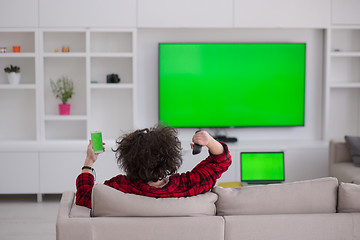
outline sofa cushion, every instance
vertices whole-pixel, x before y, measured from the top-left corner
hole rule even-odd
[[[360,137],[352,136],[345,136],[345,141],[348,148],[351,154],[352,160],[356,166],[360,167]]]
[[[69,217],[74,218],[83,218],[90,217],[90,209],[86,207],[74,204],[76,203],[74,202],[71,208],[70,212]]]
[[[216,214],[216,210],[215,203],[217,199],[217,195],[211,192],[190,197],[174,198],[155,198],[131,194],[125,193],[103,184],[97,184],[93,187],[92,196],[92,216],[97,217],[145,216],[212,216]]]
[[[342,213],[355,212],[360,212],[360,185],[356,184],[348,183],[340,183],[339,187],[338,196],[338,212]]]
[[[320,213],[335,213],[336,211],[338,182],[336,178],[324,178],[288,183],[250,186],[235,188],[226,188],[216,187],[212,190],[218,194],[218,201],[216,202],[217,212],[218,215],[263,214],[275,214]]]

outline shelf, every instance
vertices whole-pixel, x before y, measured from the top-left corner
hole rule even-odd
[[[8,90],[15,89],[13,90],[21,89],[19,90],[30,89],[34,89],[36,88],[35,84],[22,84],[16,85],[4,84],[0,84],[0,89],[4,89]]]
[[[259,140],[251,140],[249,141],[239,141],[235,143],[229,143],[227,144],[231,150],[248,151],[259,151],[260,148],[263,151],[273,151],[273,149],[277,149],[280,151],[285,151],[291,149],[301,149],[320,148],[324,148],[328,147],[329,142],[320,140],[286,140],[288,141],[282,140],[265,141]],[[189,150],[191,148],[184,148]]]
[[[133,33],[130,31],[94,31],[90,33],[90,50],[91,54],[96,53],[133,53]]]
[[[333,89],[340,88],[350,88],[348,89],[355,88],[360,88],[360,83],[356,82],[330,82],[330,88],[335,88]]]
[[[57,53],[44,53],[44,55],[42,56],[47,57],[55,58],[60,57],[58,58],[63,57],[86,57],[86,54],[85,53],[77,52],[79,53],[74,52],[64,53],[61,52]]]
[[[332,29],[343,30],[360,30],[360,26],[358,25],[337,25],[335,24],[331,26]]]
[[[0,53],[0,58],[33,58],[35,57],[35,53],[13,53],[9,52],[11,53]]]
[[[87,120],[87,116],[85,115],[53,115],[46,115],[44,119],[47,121],[80,121]]]
[[[131,89],[133,88],[133,84],[119,83],[110,84],[104,83],[91,83],[91,88],[94,89]]]
[[[90,81],[96,81],[100,84],[101,83],[106,84],[106,78],[108,74],[118,74],[121,84],[125,83],[128,84],[133,83],[133,59],[127,57],[123,58],[123,57],[119,58],[107,57],[96,57],[90,59]]]
[[[128,132],[134,128],[133,122],[133,107],[134,103],[132,99],[133,99],[133,91],[129,90],[109,89],[100,89],[91,91],[91,100],[89,118],[89,129],[98,130],[102,131],[104,138],[111,139],[117,139],[121,134],[121,132]]]
[[[63,53],[66,54],[81,53],[85,53],[86,51],[86,34],[85,30],[63,31],[58,30],[60,31],[44,31],[43,34],[43,41],[44,39],[43,47],[43,51],[46,55],[47,54],[55,53],[54,50],[57,49],[60,51],[56,54],[63,54],[60,50],[64,47],[69,47],[70,51],[69,53]]]
[[[6,47],[8,52],[4,53],[0,53],[1,58],[2,57],[27,57],[28,54],[33,55],[32,57],[36,56],[35,55],[37,43],[35,43],[36,39],[37,32],[35,29],[31,30],[23,29],[17,29],[19,30],[14,29],[12,30],[9,29],[5,30],[1,30],[0,33],[0,46],[2,47]],[[13,46],[20,46],[21,48],[20,52],[18,53],[13,53]]]
[[[360,56],[358,57],[343,57],[344,55],[340,56],[342,57],[332,57],[330,60],[330,65],[329,78],[328,82],[331,84],[332,83],[355,83],[359,82],[360,66]]]
[[[44,61],[43,81],[44,93],[44,100],[45,114],[50,116],[58,114],[58,104],[61,102],[57,99],[56,99],[52,91],[50,81],[51,80],[57,81],[61,76],[66,76],[73,80],[74,84],[74,94],[69,101],[71,107],[70,114],[73,116],[86,115],[87,98],[86,93],[86,57],[73,57],[67,58],[59,57],[61,58],[54,57],[56,58],[45,58]]]
[[[330,56],[333,57],[360,57],[360,51],[354,52],[349,52],[351,51],[345,52],[338,52],[334,51],[332,52],[331,52]]]
[[[352,28],[346,27],[348,28],[341,28],[333,29],[331,32],[331,48],[332,50],[331,55],[332,57],[335,53],[335,56],[360,56],[359,54],[360,50],[360,46],[358,43],[360,39],[360,29],[358,28]]]
[[[45,138],[46,142],[50,140],[87,140],[87,134],[86,119],[80,119],[83,117],[70,116],[66,116],[60,120],[59,116],[54,116],[53,121],[45,121],[44,125],[45,129]]]
[[[115,57],[122,58],[131,58],[133,57],[133,53],[109,53],[103,52],[105,53],[92,53],[91,52],[90,57],[104,57],[117,58]]]
[[[36,107],[36,96],[35,91],[31,91],[24,89],[16,88],[16,90],[11,90],[7,89],[1,91],[0,96],[1,127],[0,140],[9,141],[15,140],[17,141],[36,140],[37,135],[36,128],[37,124]],[[16,86],[10,89],[15,89]]]

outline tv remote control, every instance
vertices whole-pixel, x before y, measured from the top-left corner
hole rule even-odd
[[[200,153],[202,149],[202,146],[198,144],[194,143],[193,148],[192,154],[195,155]],[[198,130],[194,133],[197,133],[198,132],[202,130]]]

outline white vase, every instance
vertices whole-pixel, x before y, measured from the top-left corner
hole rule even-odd
[[[8,80],[10,85],[16,85],[20,83],[21,75],[20,73],[10,72],[12,73],[8,73]]]

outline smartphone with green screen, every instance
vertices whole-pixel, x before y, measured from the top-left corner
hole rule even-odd
[[[101,131],[92,131],[91,134],[92,146],[95,153],[101,153],[103,152],[103,148],[102,133]]]

